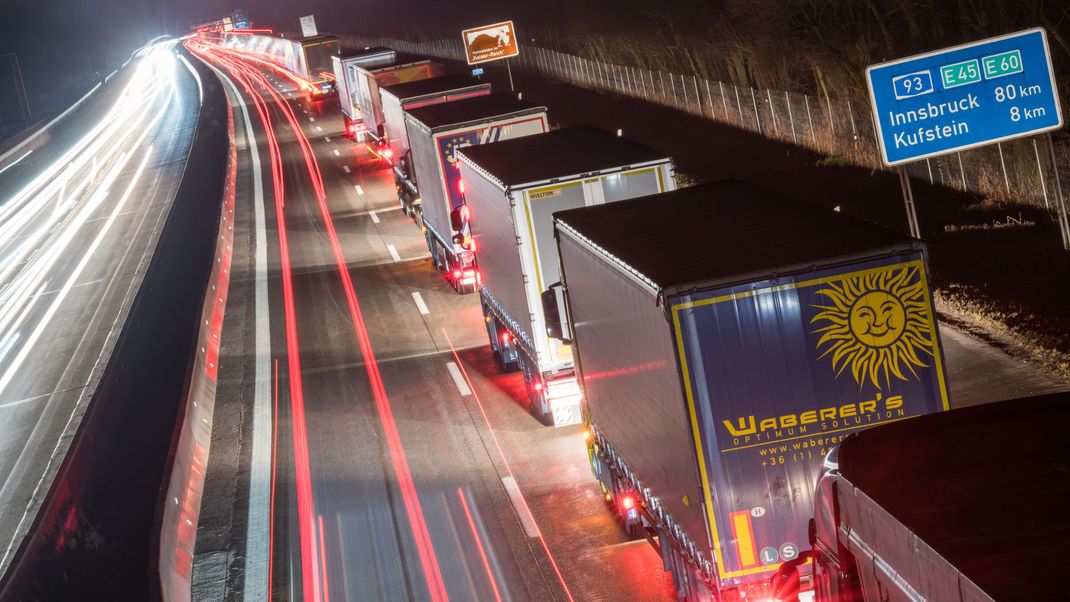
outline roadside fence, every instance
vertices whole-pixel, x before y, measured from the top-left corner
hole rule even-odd
[[[823,153],[832,161],[883,170],[868,105],[847,99],[754,88],[687,75],[603,62],[520,42],[520,56],[511,60],[513,68],[531,71],[570,84],[594,90],[619,94],[674,108]],[[975,193],[981,197],[1002,202],[1021,202],[1055,211],[1056,172],[1044,137],[1029,137],[916,162],[908,166],[909,173],[915,179]],[[408,53],[464,61],[465,55],[461,39],[415,42],[383,37],[340,36],[350,46],[383,46]],[[1060,174],[1066,175],[1070,164],[1070,150],[1064,140],[1055,143],[1055,155]]]

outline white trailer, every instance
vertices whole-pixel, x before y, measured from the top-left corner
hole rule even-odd
[[[362,50],[345,53],[338,56],[332,57],[332,66],[345,128],[346,136],[351,139],[355,138],[357,134],[363,127],[358,91],[358,80],[359,74],[355,66],[374,67],[392,64],[396,61],[396,52],[391,49],[380,47],[370,47]]]
[[[408,138],[404,116],[406,110],[487,95],[491,93],[491,84],[464,73],[447,75],[426,79],[380,87],[381,102],[384,118],[384,129],[383,136],[386,142],[378,152],[392,163],[400,205],[408,216],[415,217],[418,188],[413,171]]]
[[[469,99],[406,110],[405,117],[412,159],[412,167],[418,186],[420,213],[417,220],[425,227],[426,240],[435,265],[458,292],[465,293],[475,292],[479,278],[476,268],[474,251],[467,244],[459,227],[454,227],[453,211],[463,206],[463,190],[457,164],[457,150],[461,147],[484,144],[547,132],[548,126],[547,109],[503,94],[492,94]]]
[[[541,296],[560,281],[559,261],[552,216],[557,211],[604,204],[676,189],[671,157],[635,142],[586,125],[488,145],[462,148],[458,153],[471,233],[475,244],[481,285],[479,289],[488,335],[496,360],[503,369],[520,369],[524,374],[532,414],[550,426],[580,422],[580,397],[570,345],[548,336]]]
[[[378,145],[384,143],[382,134],[385,128],[381,102],[380,87],[401,83],[431,78],[444,74],[445,68],[442,63],[430,59],[400,55],[395,57],[395,61],[389,64],[370,66],[355,65],[357,89],[356,93],[362,121],[364,135],[358,137],[358,142],[370,137]]]

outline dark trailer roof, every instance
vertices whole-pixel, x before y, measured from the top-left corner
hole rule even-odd
[[[854,259],[920,248],[922,244],[890,229],[746,182],[727,180],[639,198],[555,213],[553,217],[652,281],[661,293],[669,295],[684,291],[763,279],[776,275],[800,273]]]
[[[450,74],[436,77],[390,85],[380,89],[401,100],[416,98],[428,95],[451,91],[482,87],[489,88],[490,84],[466,74]]]
[[[944,412],[865,430],[842,440],[838,454],[840,474],[859,488],[995,600],[1044,600],[1067,599],[1067,567],[1070,563],[1070,514],[1066,505],[1070,497],[1070,392],[1035,397],[1011,400]]]
[[[537,136],[527,136],[489,144],[466,147],[459,152],[507,186],[512,186],[616,168],[670,159],[668,155],[633,141],[591,126],[584,125],[556,130]]]
[[[394,60],[386,63],[379,63],[372,65],[358,65],[357,67],[365,70],[371,73],[377,73],[381,71],[387,70],[425,61],[432,63],[439,62],[435,59],[418,55],[409,54],[398,52],[395,56]]]
[[[332,41],[337,42],[338,40],[336,36],[328,34],[322,34],[314,36],[300,38],[299,41],[302,45],[313,45]]]
[[[376,46],[355,50],[348,50],[341,53],[338,56],[343,59],[367,56],[372,56],[380,54],[393,53],[393,50],[385,47]]]
[[[432,129],[486,119],[516,113],[546,111],[545,107],[535,105],[526,101],[518,100],[506,94],[492,93],[491,94],[458,101],[438,104],[409,110],[408,114],[419,122]]]

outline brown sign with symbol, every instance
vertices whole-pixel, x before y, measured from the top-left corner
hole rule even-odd
[[[508,21],[490,25],[464,30],[462,36],[465,46],[468,64],[475,64],[518,56],[519,50],[512,21]]]

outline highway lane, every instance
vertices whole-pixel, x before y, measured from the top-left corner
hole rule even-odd
[[[282,79],[266,75],[267,82],[289,100],[289,110],[268,99],[265,125],[250,108],[262,167],[264,233],[258,231],[252,182],[239,200],[239,237],[247,239],[249,256],[263,233],[272,373],[269,399],[279,400],[267,432],[275,432],[273,503],[254,508],[255,491],[267,484],[251,476],[264,463],[264,449],[256,450],[254,350],[258,329],[252,260],[234,270],[235,279],[248,283],[248,293],[227,307],[219,381],[233,395],[218,424],[208,471],[219,487],[206,489],[195,576],[201,599],[256,599],[270,577],[276,599],[428,599],[464,599],[671,599],[671,586],[656,553],[643,542],[627,541],[606,511],[589,469],[578,427],[550,429],[541,426],[522,409],[523,387],[518,375],[498,373],[487,349],[477,299],[456,294],[431,270],[419,231],[398,211],[391,178],[382,165],[341,136],[339,113],[330,101],[309,106]],[[1062,388],[1032,368],[946,325],[943,335],[955,406]],[[278,171],[285,183],[283,212],[278,214],[272,188],[269,127],[279,145]],[[279,226],[285,227],[293,297],[292,326],[289,331]],[[307,157],[286,113],[290,110],[309,144]],[[294,413],[294,376],[299,374],[303,412]],[[289,352],[299,352],[300,372],[288,372]],[[300,489],[305,485],[312,502],[302,517]],[[418,544],[424,532],[430,543],[430,554]],[[510,478],[523,497],[510,498]],[[271,514],[272,520],[258,523],[260,512]],[[299,339],[299,346],[288,348],[288,337]],[[256,97],[267,91],[253,85]],[[251,159],[242,168],[248,178]]]
[[[183,173],[199,110],[198,83],[169,46],[160,46],[132,65],[84,109],[56,125],[63,130],[34,151],[33,158],[0,175],[0,455],[0,572],[4,570],[34,517],[84,413],[117,338],[150,259]]]

